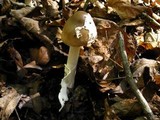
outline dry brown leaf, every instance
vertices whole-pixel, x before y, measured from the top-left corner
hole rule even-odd
[[[50,60],[50,58],[48,50],[45,46],[42,46],[39,48],[38,55],[37,63],[43,65],[47,64]]]
[[[117,116],[119,115],[116,115],[113,109],[110,108],[112,107],[110,107],[108,102],[106,98],[104,102],[105,106],[105,111],[104,120],[119,120],[121,119]]]
[[[61,40],[61,37],[62,31],[59,27],[57,28],[56,37],[57,39]]]
[[[154,6],[160,7],[160,1],[158,0],[156,0],[152,1],[148,0],[149,2],[147,3],[151,2],[151,4],[154,8]]]
[[[119,24],[120,27],[125,26],[139,26],[143,24],[144,22],[145,21],[141,19],[137,19],[132,21],[126,20],[124,20],[121,22]]]
[[[32,102],[32,100],[38,97],[40,97],[40,92],[39,94],[38,92],[34,94],[29,96],[25,95],[20,95],[22,96],[20,101],[18,105],[18,108],[22,109],[20,108],[24,107],[29,107],[29,108],[34,106],[31,106]]]
[[[135,56],[137,48],[137,44],[135,40],[132,35],[127,34],[126,32],[122,32],[124,37],[125,50],[126,50],[128,58],[129,61],[132,62]]]
[[[28,14],[36,8],[30,7],[25,7],[17,10],[11,10],[10,14],[17,19],[20,19]]]
[[[12,7],[10,0],[0,0],[4,2],[2,2],[3,4],[2,8],[0,8],[0,15],[3,15],[4,14],[11,9],[11,5]]]
[[[116,115],[120,116],[118,117],[122,116],[120,117],[125,116],[127,115],[129,117],[134,117],[138,115],[140,115],[140,114],[142,111],[142,109],[140,105],[137,100],[131,99],[125,99],[119,102],[117,102],[111,106],[111,109],[113,109]]]
[[[124,43],[126,52],[128,57],[129,62],[132,62],[133,61],[136,54],[137,45],[135,40],[132,35],[127,34],[127,33],[122,30],[123,35],[124,39]],[[117,66],[117,67],[122,68],[122,63],[121,54],[119,48],[120,50],[119,46],[119,42],[118,44],[119,39],[116,33],[115,36],[116,40],[113,42],[113,46],[111,47],[115,48],[112,50],[114,51],[111,57],[111,60],[114,61]]]
[[[158,73],[159,73],[159,66],[160,66],[158,61],[154,60],[145,59],[145,58],[139,59],[135,61],[134,63],[132,64],[132,69],[133,69],[133,76],[134,78],[137,78],[137,81],[136,82],[137,82],[137,85],[139,88],[145,87],[144,83],[147,82],[151,78],[151,81],[154,81],[156,83],[157,82],[157,85],[159,83],[159,79],[158,78],[160,77],[156,75],[159,75]],[[148,73],[144,71],[147,67],[149,70],[148,72],[150,72]],[[144,72],[145,72],[145,77],[147,76],[150,77],[150,78],[144,78],[143,74],[144,74]],[[154,77],[156,78],[154,79]],[[155,81],[156,79],[157,81]],[[145,79],[148,79],[148,80]],[[148,74],[148,75],[147,74]]]
[[[103,60],[103,57],[99,55],[92,55],[94,56],[89,56],[89,58],[88,58],[91,63],[95,64]]]
[[[42,70],[42,68],[36,64],[36,61],[33,61],[29,63],[24,66],[24,68],[32,68]]]
[[[115,89],[116,87],[116,85],[114,83],[105,81],[101,81],[98,83],[100,87],[99,90],[103,93],[112,89]]]
[[[2,120],[8,120],[10,116],[13,112],[15,109],[17,105],[20,100],[21,96],[19,95],[18,95],[14,97],[8,104],[5,110],[3,111]]]
[[[160,116],[160,96],[156,94],[155,94],[152,99],[150,103],[151,108],[153,112],[155,115]],[[160,119],[155,119],[158,120]],[[159,118],[160,117],[158,117],[158,118]]]
[[[106,18],[107,14],[107,10],[105,9],[99,9],[98,7],[94,7],[94,8],[89,11],[89,12],[93,17]]]
[[[159,40],[160,36],[160,31],[157,30],[156,34],[152,29],[151,31],[144,34],[144,42],[150,44],[152,45],[150,46],[154,47],[152,48],[159,47],[160,43],[160,38]]]
[[[21,95],[20,96],[14,88],[12,88],[6,89],[8,88],[5,89],[3,94],[5,95],[1,97],[3,98],[0,98],[0,109],[1,107],[0,116],[1,120],[8,120],[9,118],[9,117],[15,109],[19,101],[20,101]]]
[[[28,32],[39,33],[40,32],[39,21],[29,18],[25,17],[22,17],[20,20],[20,21],[24,28],[25,26],[26,30],[30,31]]]
[[[151,60],[143,58],[141,59],[139,59],[134,62],[131,66],[132,66],[133,76],[134,77],[140,77],[142,74],[145,67],[148,67],[152,69],[153,72],[155,68],[158,69],[158,62],[154,60]]]
[[[139,49],[141,47],[146,50],[154,49],[153,48],[153,47],[150,43],[146,42],[139,42],[139,47],[138,45]]]
[[[134,18],[139,15],[148,8],[144,7],[146,6],[141,6],[137,5],[135,6],[133,5],[129,2],[125,0],[108,0],[108,5],[114,9],[116,13],[120,16],[121,19],[129,19]]]
[[[157,74],[153,76],[156,84],[160,86],[160,74]]]
[[[23,61],[21,56],[19,52],[13,47],[9,47],[8,49],[8,53],[9,52],[11,57],[15,62],[17,66],[18,71],[19,70],[23,68]]]
[[[32,60],[35,60],[37,64],[42,65],[43,65],[47,64],[50,60],[50,56],[48,50],[45,46],[41,46],[40,48],[31,48],[30,51],[31,56]]]
[[[44,9],[45,7],[45,12],[47,13],[45,13],[47,17],[55,17],[55,19],[58,15],[59,11],[58,8],[59,10],[59,6],[57,2],[58,1],[48,0],[44,0],[42,1],[41,1],[43,5]]]

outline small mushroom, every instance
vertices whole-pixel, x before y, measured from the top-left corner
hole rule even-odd
[[[83,11],[77,11],[76,13],[69,18],[64,26],[62,33],[62,40],[66,45],[70,46],[69,51],[67,62],[67,63],[65,66],[65,75],[61,82],[61,89],[58,96],[61,106],[60,110],[62,109],[66,101],[68,101],[68,90],[73,88],[76,71],[77,61],[78,63],[79,54],[81,46],[85,46],[89,45],[94,42],[97,36],[97,30],[93,20],[90,14]]]

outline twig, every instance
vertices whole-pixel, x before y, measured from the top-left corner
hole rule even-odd
[[[122,59],[122,61],[126,77],[126,79],[132,90],[140,103],[144,111],[144,112],[146,115],[148,119],[149,120],[154,120],[154,113],[153,115],[152,111],[149,106],[146,100],[143,96],[139,89],[137,87],[135,82],[134,81],[129,65],[127,56],[124,45],[124,38],[121,32],[120,31],[118,35],[119,41],[120,50],[121,54],[120,52]]]
[[[85,4],[83,8],[83,9],[85,12],[87,8],[90,1],[91,0],[86,0]]]
[[[147,18],[150,22],[154,23],[156,26],[160,27],[160,22],[159,24],[156,20],[145,13],[142,13],[143,16]]]
[[[21,120],[19,115],[17,111],[17,109],[15,109],[15,110],[18,120]]]

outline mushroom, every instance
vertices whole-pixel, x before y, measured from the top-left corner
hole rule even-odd
[[[87,46],[94,42],[97,36],[97,30],[93,20],[90,14],[83,11],[78,11],[68,19],[63,28],[62,33],[62,41],[67,45],[70,47],[68,56],[67,63],[65,66],[65,75],[61,82],[61,89],[58,96],[61,106],[60,110],[62,109],[66,101],[68,101],[68,97],[69,89],[72,89],[74,85],[74,81],[76,72],[76,68],[79,56],[79,54],[81,46]]]

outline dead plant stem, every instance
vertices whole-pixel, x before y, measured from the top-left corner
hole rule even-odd
[[[149,106],[148,103],[140,91],[136,85],[136,83],[135,83],[130,69],[127,55],[125,50],[124,43],[124,38],[122,33],[120,31],[118,35],[119,40],[120,52],[122,58],[122,62],[124,69],[126,77],[126,79],[131,88],[131,89],[134,93],[136,97],[140,103],[144,112],[145,113],[147,118],[149,119],[147,120],[154,120],[154,113],[153,115],[152,111]]]
[[[155,24],[156,26],[160,27],[160,25],[156,20],[145,13],[142,13],[143,16],[147,18],[150,22]]]

